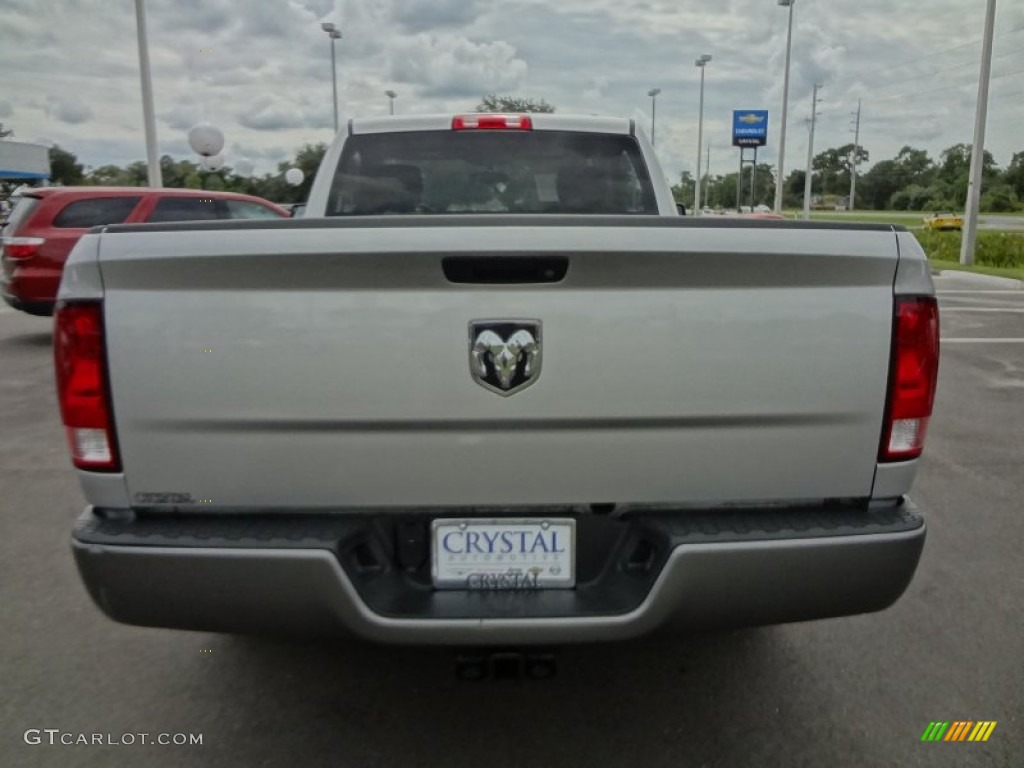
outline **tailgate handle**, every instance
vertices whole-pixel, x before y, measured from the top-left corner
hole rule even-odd
[[[568,271],[569,261],[566,256],[515,256],[511,257],[499,256],[456,256],[443,258],[442,265],[445,276],[449,282],[464,284],[508,284],[557,283],[564,279]]]

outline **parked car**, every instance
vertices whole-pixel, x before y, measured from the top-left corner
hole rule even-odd
[[[945,231],[961,231],[963,226],[963,219],[962,215],[950,213],[933,213],[923,219],[925,229]]]
[[[279,206],[257,197],[233,193],[177,189],[125,187],[47,187],[25,190],[16,203],[0,240],[2,271],[0,278],[0,292],[8,305],[33,315],[47,316],[52,314],[65,262],[74,245],[93,226],[127,223],[231,219],[273,219],[287,217],[289,212]]]
[[[58,401],[87,504],[71,536],[79,572],[96,605],[113,619],[131,624],[226,632],[352,633],[385,642],[512,646],[624,639],[658,629],[779,623],[878,611],[892,604],[909,585],[925,542],[925,521],[909,494],[931,416],[938,361],[938,309],[925,254],[913,235],[893,225],[680,216],[651,146],[628,119],[549,115],[469,115],[353,120],[328,149],[308,198],[311,220],[114,226],[81,239],[68,264],[54,327]]]
[[[304,215],[307,203],[303,202],[298,203],[288,204],[281,206],[290,212],[289,213],[292,218],[299,218]]]

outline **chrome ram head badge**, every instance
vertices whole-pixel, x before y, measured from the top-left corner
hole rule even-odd
[[[522,390],[536,382],[541,372],[542,353],[541,322],[537,320],[490,320],[471,322],[469,328],[469,360],[471,374],[474,380],[484,388],[503,396],[508,396]]]

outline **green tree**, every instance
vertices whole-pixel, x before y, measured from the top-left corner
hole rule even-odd
[[[481,101],[474,110],[481,113],[554,113],[556,108],[544,100],[506,95],[498,95],[492,93],[482,97]]]
[[[202,189],[213,191],[224,191],[226,187],[224,179],[219,171],[215,172],[199,172],[202,179]]]
[[[850,187],[850,177],[855,146],[852,142],[840,147],[828,149],[816,156],[813,161],[813,168],[816,176],[815,183],[816,193],[830,195],[847,195]],[[857,147],[857,163],[858,167],[869,161],[870,157],[869,152],[862,147]]]
[[[906,173],[896,160],[886,160],[875,164],[871,169],[862,175],[858,185],[858,199],[864,207],[876,210],[888,209],[891,197],[905,186]]]
[[[783,184],[783,207],[792,208],[802,207],[806,175],[805,170],[793,170],[787,176]]]
[[[673,196],[676,202],[683,203],[688,212],[692,209],[694,201],[694,195],[695,189],[694,182],[694,178],[691,172],[687,171],[682,171],[679,184],[672,186]]]
[[[905,145],[898,154],[895,160],[903,185],[914,184],[921,186],[928,186],[931,182],[935,171],[935,167],[926,150],[921,150]]]
[[[968,144],[959,143],[948,148],[941,153],[938,174],[943,181],[948,187],[952,198],[959,201],[961,206],[966,199],[969,182],[972,147]],[[992,155],[986,150],[983,157],[982,178],[982,191],[999,180],[999,173]]]
[[[327,149],[326,143],[311,144],[307,143],[303,145],[296,154],[294,165],[304,172],[305,179],[300,189],[304,189],[306,197]]]
[[[1013,188],[1007,183],[996,185],[985,191],[980,200],[980,207],[982,211],[995,213],[1012,212],[1019,209],[1019,200]]]
[[[175,161],[170,155],[165,155],[160,158],[162,180],[165,187],[174,188],[189,188],[189,180],[196,176],[198,169],[198,165],[190,160]]]
[[[1016,152],[1013,156],[1011,161],[1003,175],[1003,181],[1013,189],[1015,194],[1018,199],[1024,201],[1024,152]]]
[[[121,186],[128,185],[127,174],[123,168],[112,164],[108,164],[97,168],[90,168],[85,179],[86,184],[104,186]]]
[[[85,177],[83,165],[77,162],[77,157],[72,153],[55,145],[49,149],[49,158],[51,169],[51,177],[54,182],[68,186],[83,184]]]

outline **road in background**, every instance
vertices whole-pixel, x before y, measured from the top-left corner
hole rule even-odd
[[[94,608],[78,580],[69,550],[69,530],[84,503],[67,459],[52,383],[49,322],[0,309],[0,602],[4,613],[0,641],[0,764],[12,766],[474,766],[798,766],[1024,766],[1024,640],[1020,628],[1024,609],[1024,513],[1024,344],[1005,339],[1024,339],[1024,292],[1014,283],[948,272],[938,278],[944,338],[936,414],[914,496],[927,515],[929,534],[920,569],[908,592],[891,610],[872,615],[736,632],[563,649],[559,676],[552,681],[457,683],[448,650],[377,647],[350,642],[279,641],[127,627],[111,623]],[[47,727],[74,734],[202,733],[204,746],[28,746],[23,732]],[[997,720],[987,744],[922,744],[919,739],[931,720]]]
[[[895,223],[910,227],[921,227],[923,219],[933,211],[915,212],[911,211],[812,211],[812,219],[845,221],[877,221],[881,223]],[[979,219],[979,228],[989,230],[1024,231],[1024,215],[1002,214],[980,214]],[[800,213],[791,211],[787,213],[787,218],[799,217]]]

